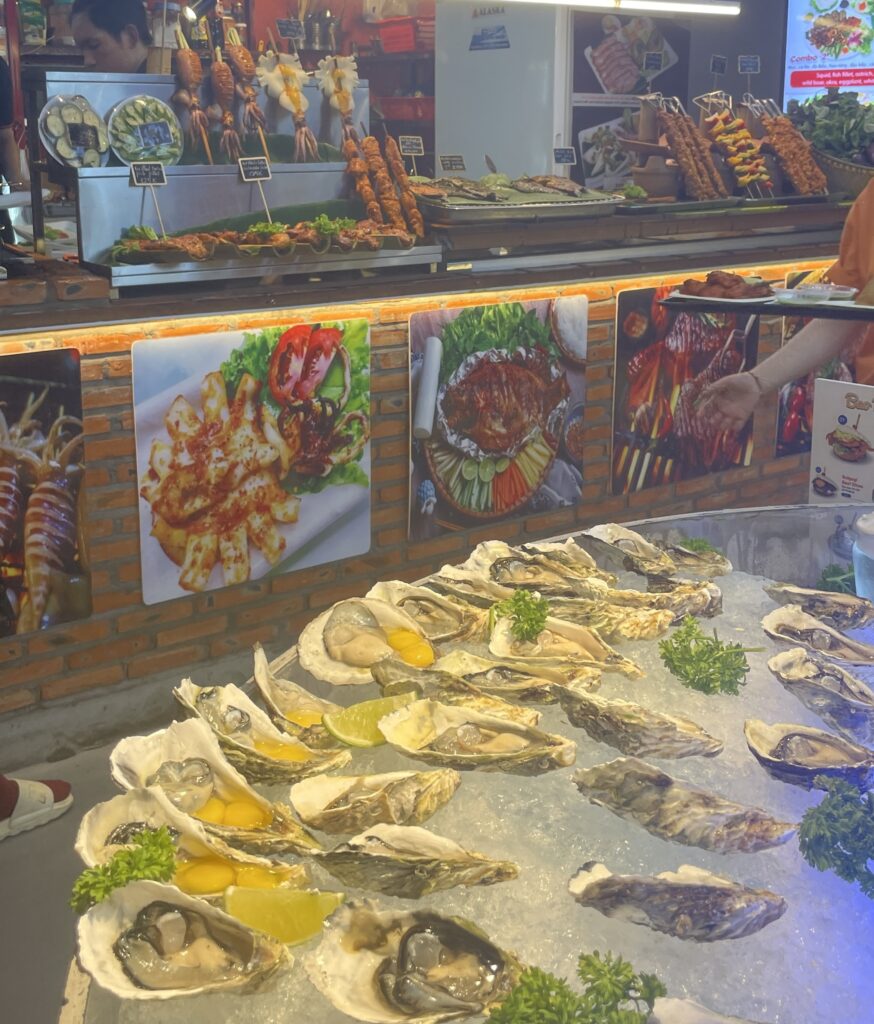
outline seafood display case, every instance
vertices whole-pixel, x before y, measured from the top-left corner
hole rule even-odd
[[[804,853],[805,822],[829,800],[857,801],[874,782],[874,646],[870,645],[874,605],[852,595],[815,590],[827,564],[848,559],[856,507],[802,508],[706,513],[623,526],[610,524],[517,549],[493,540],[417,585],[387,581],[322,613],[303,629],[296,644],[271,662],[257,645],[253,678],[240,689],[183,683],[174,694],[193,718],[116,745],[110,771],[126,793],[86,814],[76,847],[89,865],[145,824],[172,823],[177,836],[176,886],[140,881],[118,890],[79,919],[79,962],[96,980],[75,1024],[201,1024],[214,1019],[305,1019],[312,1024],[479,1019],[513,990],[526,963],[572,979],[580,954],[609,950],[660,979],[669,993],[633,1019],[655,1024],[820,1024],[824,1020],[865,1024],[874,990],[864,936],[874,920],[874,906],[860,888]],[[235,897],[216,892],[252,869],[267,872],[273,886],[318,887],[327,917],[322,931],[289,951],[234,919]],[[380,694],[394,701],[377,725],[384,744],[336,743],[343,708]],[[519,638],[504,610],[490,626],[490,606],[536,588],[550,605],[535,638]],[[667,655],[691,631],[733,655],[715,688],[712,657],[701,667],[709,685]],[[193,873],[205,851],[225,867],[205,902],[192,898]],[[210,970],[191,972],[188,948],[195,940],[211,947]],[[280,755],[281,745],[295,745],[304,758]]]

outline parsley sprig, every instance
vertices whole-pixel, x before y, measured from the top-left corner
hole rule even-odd
[[[870,898],[874,898],[874,875],[868,863],[874,858],[874,794],[868,793],[861,795],[855,787],[842,780],[817,775],[815,785],[826,790],[826,795],[820,804],[807,810],[804,815],[799,830],[799,844],[801,852],[808,863],[819,871],[832,870],[841,878],[849,882],[859,882],[862,892]]]
[[[722,554],[717,548],[704,538],[685,538],[679,542],[678,546],[692,552],[702,554],[715,553]]]
[[[823,570],[816,589],[832,592],[854,595],[856,594],[856,587],[854,569],[850,563],[845,568],[837,564],[830,564]]]
[[[488,1020],[491,1024],[644,1024],[652,1011],[656,998],[666,995],[666,989],[656,976],[643,973],[638,975],[627,961],[608,952],[603,956],[596,952],[579,956],[577,974],[584,987],[582,994],[574,991],[566,981],[538,968],[528,968],[522,974],[518,983],[503,1004],[491,1011]]]
[[[512,619],[511,629],[515,638],[523,642],[533,642],[544,629],[549,612],[549,602],[540,595],[524,589],[515,591],[513,596],[492,606],[490,614],[490,628],[493,629],[498,618],[508,617]]]
[[[750,669],[745,654],[762,650],[762,648],[745,648],[740,645],[720,641],[715,630],[712,637],[707,636],[695,618],[687,615],[680,626],[671,637],[659,643],[659,649],[663,662],[670,672],[688,687],[710,694],[723,693],[737,696]]]
[[[87,868],[76,880],[73,887],[70,904],[77,913],[83,914],[92,906],[104,900],[116,889],[136,880],[170,881],[175,871],[176,846],[166,825],[156,829],[146,829],[134,836],[131,845],[116,852],[106,864]]]

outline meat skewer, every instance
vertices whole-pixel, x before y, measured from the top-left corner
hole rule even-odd
[[[236,28],[229,30],[228,37],[229,42],[226,46],[226,54],[236,80],[236,90],[245,105],[242,120],[244,130],[249,134],[258,134],[265,157],[269,160],[269,153],[264,131],[267,125],[266,116],[258,104],[257,95],[253,83],[257,73],[257,69],[251,53],[242,43]]]
[[[347,139],[343,145],[343,153],[347,160],[347,172],[354,180],[356,191],[365,207],[367,218],[380,226],[384,222],[382,211],[370,181],[367,164],[362,157],[357,144],[353,139]]]
[[[386,159],[400,194],[400,202],[409,225],[414,234],[420,238],[424,237],[425,231],[424,221],[418,207],[415,195],[411,191],[410,184],[399,148],[393,137],[387,135],[385,143],[385,151]]]
[[[208,136],[209,121],[200,103],[199,93],[203,80],[203,68],[199,55],[190,48],[184,34],[177,29],[178,48],[176,54],[176,68],[180,87],[171,99],[187,109],[189,117],[188,136],[192,145],[196,145],[198,140],[203,143],[209,164],[214,164]]]
[[[361,146],[367,164],[367,168],[372,178],[384,216],[391,226],[402,230],[406,229],[406,222],[403,215],[400,202],[385,161],[382,156],[378,141],[372,136],[368,136],[362,141]]]
[[[767,134],[767,141],[775,152],[782,171],[796,192],[802,195],[825,194],[828,190],[828,183],[824,174],[812,156],[810,144],[786,116],[772,116],[766,115],[761,117],[761,122]]]
[[[214,100],[221,111],[220,120],[223,129],[221,143],[221,150],[230,163],[234,163],[241,158],[243,154],[240,136],[237,129],[233,110],[236,91],[233,73],[230,66],[223,60],[221,48],[216,48],[211,70],[211,81]]]

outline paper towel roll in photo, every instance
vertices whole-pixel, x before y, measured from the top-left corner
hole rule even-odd
[[[419,440],[427,440],[432,436],[439,381],[439,375],[442,358],[442,343],[440,339],[432,336],[426,339],[424,350],[424,360],[419,381],[418,395],[413,422],[413,437]]]

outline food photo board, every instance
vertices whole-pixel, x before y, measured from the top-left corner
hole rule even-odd
[[[535,511],[577,504],[581,498],[588,320],[588,298],[577,296],[534,302],[501,304],[414,314],[410,324],[412,437],[409,538],[414,541]]]
[[[745,314],[699,313],[669,310],[660,304],[672,291],[671,287],[625,290],[617,297],[616,344],[616,375],[613,424],[612,493],[617,496],[750,464],[753,450],[752,420],[738,434],[716,431],[696,414],[696,406],[708,384],[757,364],[758,317]]]
[[[820,379],[816,381],[810,471],[810,502],[814,504],[836,504],[854,502],[869,505],[874,501],[874,449],[871,439],[874,435],[874,387],[837,381]]]
[[[84,482],[85,470],[80,361],[76,348],[0,356],[0,637],[31,632],[91,616],[91,584],[82,528],[85,504]]]
[[[370,547],[370,328],[367,320],[348,320],[135,342],[132,350],[143,594],[145,604],[159,603],[193,592],[213,590],[366,553]]]

